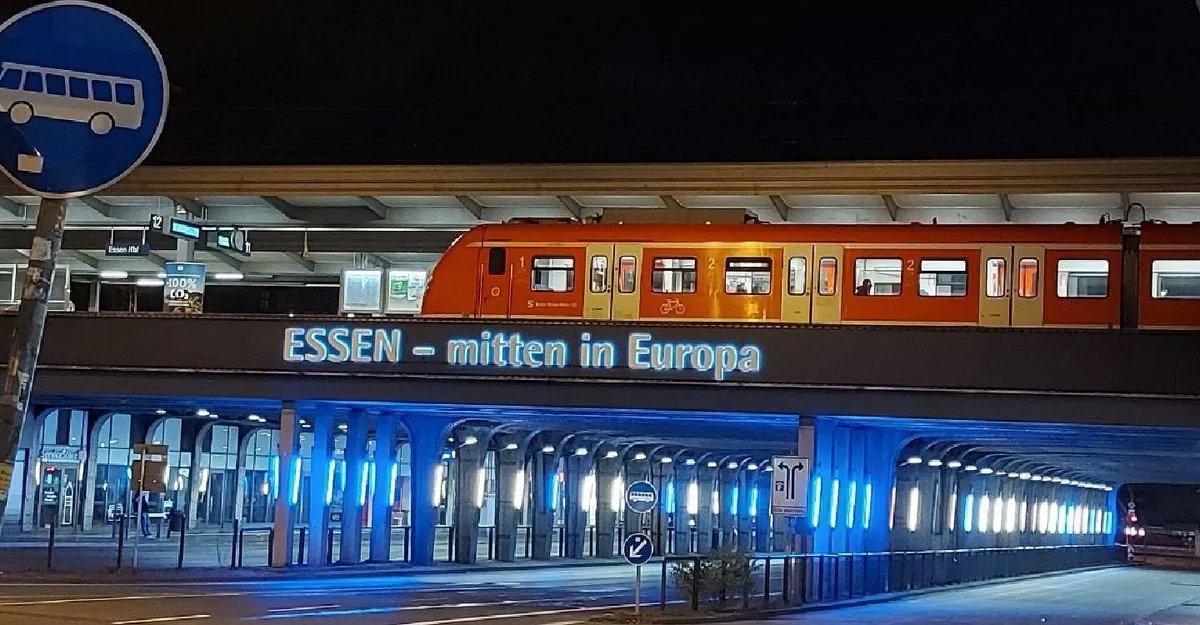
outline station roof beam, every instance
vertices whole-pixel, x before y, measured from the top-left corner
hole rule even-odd
[[[116,207],[105,201],[93,196],[85,196],[78,199],[84,204],[98,213],[107,218],[115,218],[114,212]]]
[[[455,197],[459,204],[477,220],[483,220],[483,213],[484,207],[472,197],[467,195],[457,195]]]
[[[891,194],[884,194],[881,196],[885,206],[889,217],[892,222],[898,221],[900,208],[894,198]]]
[[[22,202],[14,200],[5,196],[0,196],[0,210],[3,210],[21,219],[26,219],[28,214],[28,206]]]
[[[775,209],[778,213],[781,221],[788,222],[791,207],[781,195],[770,195],[769,199]]]
[[[351,198],[312,198],[304,200],[303,205],[297,200],[291,200],[278,196],[260,196],[264,202],[291,220],[327,225],[353,224],[378,221],[386,219],[388,214],[387,207],[374,197],[371,202],[366,202],[362,196]]]
[[[208,215],[208,207],[197,199],[185,197],[173,196],[168,198],[178,207],[181,207],[189,214],[195,217],[203,219],[207,219]]]

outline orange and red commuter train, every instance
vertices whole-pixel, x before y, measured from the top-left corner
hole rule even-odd
[[[1200,225],[1143,224],[1134,228],[1118,223],[1086,225],[859,225],[509,224],[479,226],[462,235],[447,251],[434,269],[423,303],[421,316],[442,318],[614,320],[644,322],[696,322],[1104,328],[1121,327],[1200,330]]]

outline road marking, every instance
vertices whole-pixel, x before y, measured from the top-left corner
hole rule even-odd
[[[197,594],[145,595],[110,597],[93,597],[24,601],[0,602],[0,606],[6,607],[43,605],[53,605],[98,602],[127,601],[161,599],[172,599],[231,596],[241,596],[248,593],[215,593],[211,594]]]
[[[407,623],[396,625],[452,625],[460,623],[468,623],[506,619],[514,619],[577,613],[634,607],[632,603],[626,605],[612,605],[536,611],[521,613],[495,614],[444,619]]]
[[[205,614],[198,614],[194,615],[189,615],[166,617],[161,617],[135,620],[117,621],[112,622],[112,625],[131,625],[153,623],[171,622],[189,620],[195,620],[211,618],[211,615]]]
[[[325,604],[323,605],[308,606],[289,608],[283,608],[269,609],[267,613],[283,613],[308,611],[338,608],[342,606],[339,604]]]

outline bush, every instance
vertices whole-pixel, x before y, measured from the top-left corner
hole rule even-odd
[[[751,564],[750,555],[733,548],[725,548],[705,556],[674,562],[672,569],[672,578],[678,591],[687,600],[717,608],[723,608],[730,599],[748,596],[752,592],[755,576],[761,568],[761,564]],[[694,590],[698,593],[698,597],[693,598]]]

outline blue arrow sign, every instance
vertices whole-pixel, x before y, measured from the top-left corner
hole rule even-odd
[[[640,566],[646,564],[653,556],[653,548],[650,537],[643,533],[635,533],[626,537],[622,545],[622,555],[629,563],[635,566]]]
[[[23,190],[47,198],[68,198],[91,194],[120,180],[147,157],[162,131],[168,105],[168,81],[162,56],[150,37],[133,21],[111,8],[82,0],[62,0],[26,9],[0,25],[0,145],[0,168]]]
[[[626,490],[626,505],[632,511],[639,514],[645,514],[654,510],[658,500],[658,493],[655,487],[651,483],[644,481],[637,481],[630,484]]]

